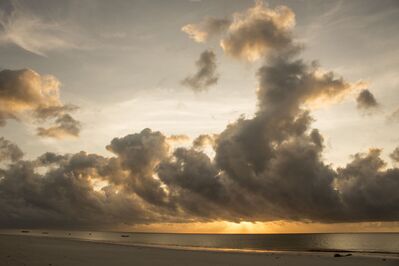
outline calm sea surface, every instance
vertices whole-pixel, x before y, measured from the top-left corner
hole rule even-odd
[[[206,234],[180,234],[158,233],[132,233],[110,232],[84,231],[56,231],[30,230],[24,232],[20,230],[0,230],[0,233],[7,234],[28,235],[46,237],[55,237],[107,242],[135,245],[149,245],[170,247],[193,248],[226,249],[267,251],[338,251],[396,253],[399,254],[399,233],[345,233],[311,234]]]

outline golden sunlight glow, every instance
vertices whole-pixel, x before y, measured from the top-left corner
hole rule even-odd
[[[223,221],[217,221],[215,222],[210,222],[176,223],[136,225],[132,227],[124,227],[119,229],[125,230],[143,232],[158,232],[181,233],[191,233],[236,234],[264,234],[299,233],[310,233],[347,232],[399,232],[398,222],[387,222],[383,223],[379,222],[366,222],[353,224],[349,223],[335,224],[331,224],[296,222],[279,221],[267,222],[244,222],[238,223]]]

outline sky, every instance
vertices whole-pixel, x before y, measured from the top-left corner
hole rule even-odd
[[[399,3],[393,0],[373,1],[222,1],[105,1],[100,0],[70,1],[26,1],[0,0],[0,180],[0,227],[85,228],[127,229],[145,231],[204,232],[246,232],[399,231],[399,138],[397,134],[399,127],[399,52],[397,30],[399,23]]]

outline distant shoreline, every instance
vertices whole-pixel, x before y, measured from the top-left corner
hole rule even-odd
[[[211,252],[247,254],[264,254],[273,253],[293,255],[303,254],[308,255],[314,254],[327,255],[338,253],[341,254],[356,254],[362,256],[381,257],[383,258],[389,256],[399,259],[399,253],[395,252],[365,251],[333,249],[311,249],[307,250],[281,249],[250,249],[228,248],[202,247],[198,246],[168,245],[149,244],[139,243],[131,243],[101,240],[94,240],[75,237],[66,237],[50,235],[47,232],[43,235],[33,235],[25,234],[27,235],[18,234],[4,233],[0,232],[0,237],[3,236],[28,237],[46,239],[66,240],[91,243],[96,244],[103,244],[121,246],[143,248],[148,248],[172,250],[189,251],[198,251]]]
[[[127,265],[172,265],[176,266],[185,265],[195,266],[210,265],[251,265],[256,266],[265,265],[296,266],[318,265],[333,266],[338,265],[369,266],[391,266],[398,265],[399,257],[384,255],[376,256],[372,254],[354,254],[350,257],[343,254],[335,257],[335,253],[301,252],[281,252],[277,251],[261,252],[240,252],[234,251],[173,249],[162,247],[125,245],[118,243],[108,243],[70,238],[66,239],[42,236],[8,235],[1,234],[0,239],[0,265],[74,265],[78,266],[89,265],[103,266],[108,265],[122,266]]]

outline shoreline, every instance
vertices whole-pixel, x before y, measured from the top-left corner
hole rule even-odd
[[[259,254],[268,253],[273,253],[293,255],[305,254],[308,255],[316,254],[321,255],[329,255],[337,253],[341,254],[356,254],[356,256],[366,256],[382,258],[391,257],[389,258],[399,259],[399,253],[395,252],[366,251],[351,250],[327,249],[296,250],[282,249],[249,249],[219,248],[211,247],[191,246],[175,245],[171,244],[167,245],[150,244],[121,242],[80,238],[76,237],[68,237],[54,236],[47,233],[42,235],[30,235],[29,233],[23,234],[4,233],[0,232],[0,237],[4,235],[7,236],[26,237],[30,237],[46,239],[56,239],[65,240],[86,242],[90,243],[105,244],[123,246],[143,248],[150,248],[171,250],[216,252],[229,253]]]
[[[337,252],[340,256],[334,256],[336,252],[268,251],[240,250],[200,249],[194,248],[190,249],[177,247],[128,244],[81,239],[39,236],[0,234],[0,265],[85,265],[177,265],[191,265],[195,266],[204,265],[276,265],[277,260],[280,266],[323,265],[329,266],[342,265],[366,266],[377,265],[399,265],[399,256],[363,253]]]
[[[27,237],[45,239],[49,239],[71,241],[84,242],[96,244],[102,244],[120,246],[142,248],[149,248],[166,250],[189,251],[201,251],[206,252],[247,254],[273,254],[275,253],[285,255],[321,255],[328,256],[332,254],[347,254],[367,257],[386,258],[399,259],[399,253],[393,252],[367,251],[347,250],[319,249],[309,250],[269,249],[268,250],[262,249],[250,249],[218,248],[212,247],[190,246],[175,245],[171,244],[167,245],[150,244],[140,243],[132,243],[101,240],[79,238],[77,237],[67,237],[55,236],[47,234],[39,235],[29,235],[29,233],[23,234],[4,233],[0,232],[0,236]]]

